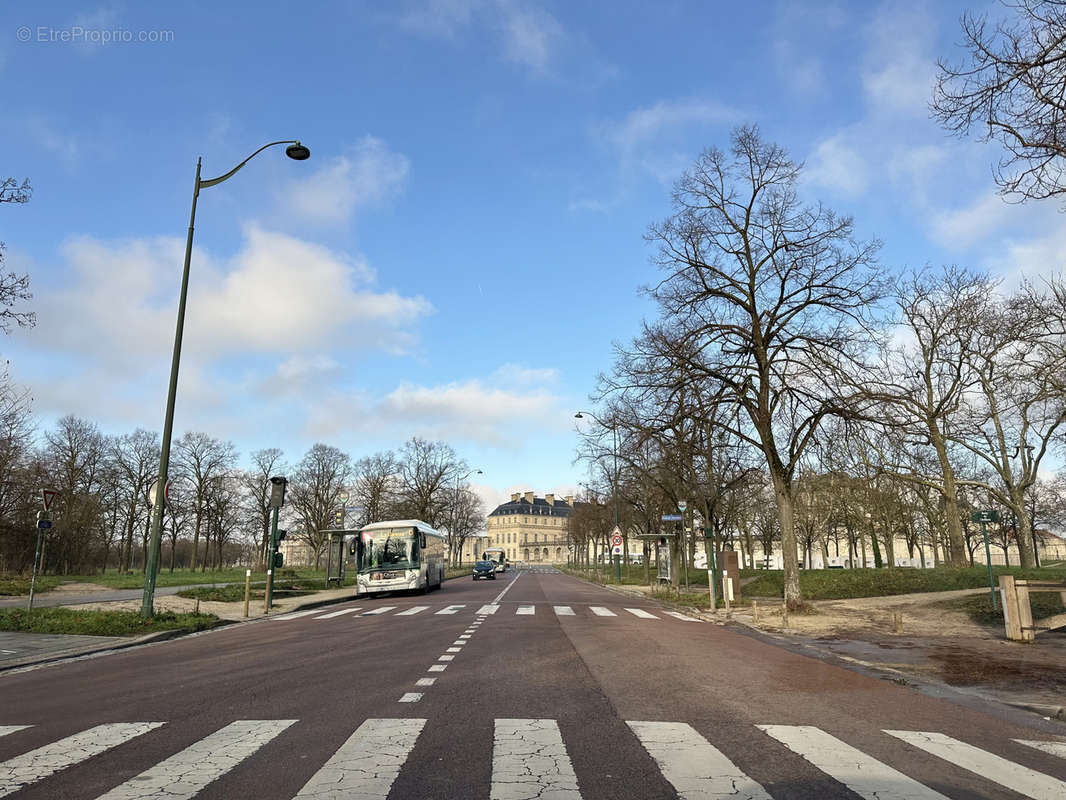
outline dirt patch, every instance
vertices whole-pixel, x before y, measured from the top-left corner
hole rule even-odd
[[[1013,650],[1009,652],[985,652],[972,646],[962,647],[956,645],[935,648],[930,654],[930,660],[939,666],[940,679],[952,686],[997,686],[1001,688],[1014,687],[1038,693],[1052,693],[1066,698],[1066,675],[1060,653],[1050,653],[1030,647],[1026,653]]]
[[[52,590],[51,594],[68,593],[82,593],[115,591],[109,587],[98,584],[77,582],[61,583]]]

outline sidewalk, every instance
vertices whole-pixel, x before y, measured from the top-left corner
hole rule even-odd
[[[142,636],[116,637],[46,634],[0,631],[0,675],[6,670],[138,645],[185,635],[182,631],[161,631]],[[354,587],[350,586],[341,589],[325,590],[304,596],[278,599],[274,602],[269,616],[343,602],[354,597]],[[248,619],[243,617],[243,601],[235,603],[200,602],[199,609],[202,613],[212,613],[224,621],[233,623],[257,621],[265,617],[264,603],[262,599],[250,603]],[[140,590],[136,600],[108,601],[69,606],[74,609],[140,611]],[[157,598],[155,608],[160,611],[175,611],[190,612],[196,609],[196,600],[169,595]]]

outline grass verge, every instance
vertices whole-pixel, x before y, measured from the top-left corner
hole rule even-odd
[[[882,569],[806,570],[800,572],[800,585],[804,600],[829,600],[980,588],[988,585],[987,567],[939,567],[932,569]],[[742,588],[745,597],[783,597],[783,573],[779,571],[761,572],[758,578]],[[993,575],[1012,574],[1016,577],[1051,580],[1066,580],[1066,569],[1055,568],[1024,569],[1016,567],[994,567]]]
[[[52,634],[69,634],[111,636],[123,636],[140,635],[165,630],[179,630],[190,632],[207,629],[215,626],[220,620],[215,615],[165,612],[158,613],[150,619],[143,618],[135,611],[108,611],[74,610],[63,608],[37,608],[32,610],[20,609],[0,609],[0,630]]]
[[[245,589],[243,584],[231,584],[226,586],[214,587],[206,586],[183,590],[176,594],[180,597],[191,599],[198,599],[205,602],[240,602],[244,600]],[[272,594],[274,598],[293,597],[308,595],[322,590],[321,586],[309,587],[306,582],[292,581],[279,581],[273,585]],[[265,594],[265,585],[251,586],[250,599],[263,599]]]
[[[144,584],[143,572],[136,571],[131,573],[112,572],[92,575],[38,575],[34,592],[44,592],[52,590],[65,583],[90,583],[114,589],[141,589]],[[164,587],[221,583],[238,583],[244,585],[246,567],[204,571],[194,570],[176,570],[172,573],[162,568],[157,577],[156,587]],[[0,575],[0,595],[25,595],[29,593],[30,577],[20,575]],[[317,582],[324,587],[326,571],[307,568],[285,570],[279,574],[284,577],[306,581],[312,584]],[[252,583],[266,581],[266,572],[253,572],[251,577]]]
[[[966,614],[976,623],[1002,628],[1004,623],[1002,608],[993,609],[990,594],[977,595],[940,601],[933,605],[946,610],[960,611]],[[1039,592],[1030,594],[1030,603],[1034,621],[1043,619],[1066,612],[1066,608],[1057,594]]]

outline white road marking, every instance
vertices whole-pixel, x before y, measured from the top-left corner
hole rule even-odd
[[[944,796],[855,748],[813,726],[757,725],[760,729],[792,750],[866,800],[947,800]]]
[[[458,613],[459,610],[465,607],[465,604],[459,604],[457,605],[450,605],[434,613],[438,615],[449,615]]]
[[[445,662],[449,662],[454,660],[455,655],[445,654],[447,655],[442,655],[438,657],[438,661]]]
[[[521,575],[516,575],[504,589],[492,600],[492,604],[498,604],[504,596],[515,584],[520,579]]]
[[[212,782],[223,776],[294,723],[297,720],[239,720],[211,734],[101,796],[98,800],[144,800],[151,797],[165,798],[169,800],[188,800]]]
[[[471,638],[471,634],[465,634],[465,633],[458,636],[458,640],[457,641],[461,642],[465,640],[469,640]]]
[[[432,672],[443,672],[447,668],[447,664],[434,664],[429,667],[427,671]]]
[[[460,636],[457,640],[453,642],[453,646],[461,647],[469,642],[465,641],[470,638],[467,636]]]
[[[298,793],[295,800],[347,800],[354,797],[360,800],[386,800],[393,783],[414,746],[426,719],[367,719]]]
[[[411,703],[420,701],[423,695],[422,693],[418,693],[410,692],[411,693],[406,693],[400,698],[398,702],[407,703]]]
[[[628,725],[658,765],[664,776],[676,789],[681,800],[717,800],[727,798],[738,800],[771,800],[763,787],[747,776],[724,755],[689,725],[682,723],[629,721]]]
[[[488,604],[481,607],[477,613],[480,615],[484,615],[495,614],[499,608],[499,605],[495,604]]]
[[[36,749],[24,754],[0,763],[0,797],[10,794],[66,768],[81,762],[163,725],[162,721],[102,724]]]
[[[574,612],[572,608],[568,606],[552,606],[557,616],[575,616]]]
[[[668,615],[683,621],[701,622],[702,620],[677,612],[668,610],[663,612]]]
[[[469,635],[474,633],[476,629],[472,628],[469,628],[464,631],[465,634]]]
[[[626,611],[640,618],[649,619],[659,619],[656,616],[647,612],[642,609],[636,608],[625,608]]]
[[[360,615],[361,616],[378,615],[383,614],[398,607],[395,606],[384,606],[378,608],[367,611]]]
[[[1062,800],[1066,795],[1066,782],[1025,767],[966,743],[937,732],[905,731],[884,730],[885,732],[931,754],[1035,800]]]
[[[0,726],[0,737],[31,727],[30,725],[6,725],[4,726]]]
[[[415,606],[410,608],[403,611],[397,613],[396,616],[407,615],[414,615],[422,612],[429,609],[429,606]]]
[[[447,654],[448,653],[456,653],[461,652],[462,648],[461,646],[457,647],[450,647],[446,649]]]
[[[313,619],[329,619],[358,611],[362,607],[354,607],[352,608],[348,608],[315,617]]]
[[[534,605],[526,605],[524,606],[519,606],[516,611],[516,615],[534,615],[536,610]]]
[[[617,616],[614,612],[604,607],[596,606],[590,606],[590,610],[597,616],[608,617],[612,617]]]
[[[437,678],[421,678],[416,681],[416,686],[432,686],[435,682]]]
[[[490,800],[524,800],[549,797],[553,800],[581,800],[577,779],[556,722],[549,719],[495,719]]]
[[[320,608],[315,609],[292,612],[268,618],[276,621],[281,620],[288,620],[310,615],[322,613]]]
[[[1038,749],[1044,752],[1066,759],[1066,742],[1061,742],[1034,740],[1028,740],[1014,739],[1015,742]]]

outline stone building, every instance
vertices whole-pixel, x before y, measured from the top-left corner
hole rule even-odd
[[[569,515],[578,504],[571,495],[557,499],[552,493],[538,498],[533,492],[511,494],[511,500],[500,505],[488,515],[486,535],[469,541],[463,555],[465,561],[478,557],[487,547],[502,547],[511,562],[544,563],[566,563],[569,551],[568,527]]]

